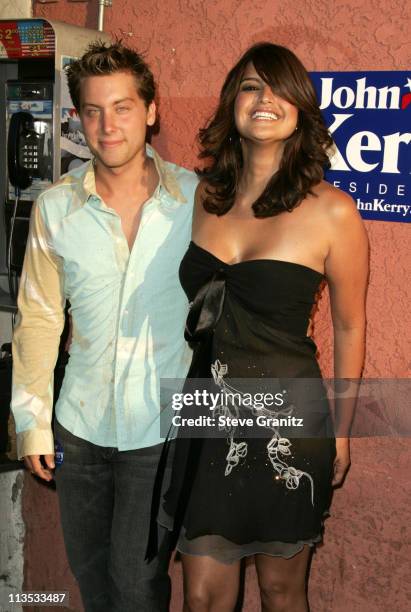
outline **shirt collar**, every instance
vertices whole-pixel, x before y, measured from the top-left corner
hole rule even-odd
[[[154,149],[148,144],[146,144],[146,154],[153,159],[159,178],[159,185],[160,189],[164,189],[169,197],[179,203],[186,203],[187,201],[182,192],[177,179],[177,173],[173,164],[167,164]],[[93,159],[85,164],[83,178],[80,186],[82,193],[81,199],[85,203],[91,197],[99,197],[96,191],[95,177]]]

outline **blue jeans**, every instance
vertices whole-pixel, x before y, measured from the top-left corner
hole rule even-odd
[[[56,422],[55,437],[63,448],[64,457],[62,465],[58,466],[55,473],[65,544],[70,567],[79,585],[86,612],[164,612],[168,610],[171,589],[168,568],[170,553],[167,530],[159,527],[159,552],[156,558],[148,564],[144,559],[149,528],[152,490],[162,445],[129,451],[119,451],[115,448],[97,446],[73,435]]]

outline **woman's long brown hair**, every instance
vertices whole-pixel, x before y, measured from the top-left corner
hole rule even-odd
[[[257,73],[278,95],[297,107],[298,111],[297,130],[286,140],[279,169],[270,179],[263,192],[252,206],[256,217],[270,217],[285,211],[291,211],[303,201],[307,194],[312,193],[312,188],[323,179],[324,168],[329,167],[329,158],[327,152],[333,145],[333,141],[325,125],[319,109],[314,88],[305,68],[296,56],[287,48],[270,43],[259,43],[248,49],[227,76],[221,92],[218,108],[207,126],[199,131],[200,159],[209,159],[210,163],[201,169],[196,169],[198,175],[205,180],[207,186],[203,203],[205,209],[210,213],[222,215],[229,211],[235,200],[243,164],[241,145],[234,118],[234,105],[244,71],[251,61]]]

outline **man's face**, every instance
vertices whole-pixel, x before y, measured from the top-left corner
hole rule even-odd
[[[100,164],[108,168],[122,168],[132,163],[145,148],[146,128],[155,123],[155,105],[153,101],[147,109],[144,101],[138,94],[136,81],[134,76],[127,72],[119,72],[108,75],[86,77],[81,84],[80,105],[80,115],[86,140],[91,151]]]

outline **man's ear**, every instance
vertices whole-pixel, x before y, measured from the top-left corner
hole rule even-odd
[[[147,126],[153,126],[156,120],[156,105],[154,101],[152,101],[149,105],[147,111],[147,118],[146,122]]]

